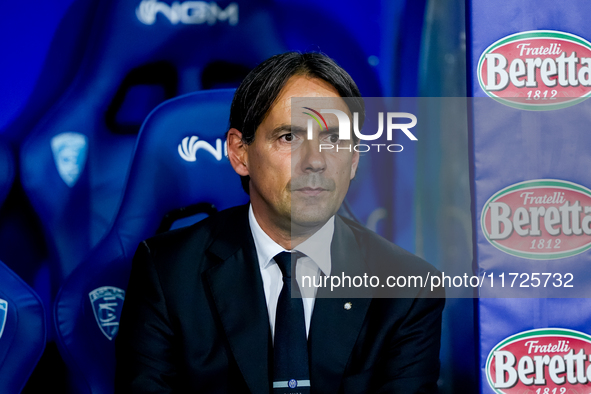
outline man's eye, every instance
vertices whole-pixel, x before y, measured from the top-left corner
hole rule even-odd
[[[293,140],[293,134],[289,133],[291,134],[286,134],[282,136],[283,139],[288,142],[292,142]]]
[[[339,137],[338,134],[331,134],[329,137],[329,141],[332,143],[337,143],[339,141]]]

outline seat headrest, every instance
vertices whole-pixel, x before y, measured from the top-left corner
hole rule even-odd
[[[211,203],[219,210],[248,202],[248,197],[241,187],[240,179],[231,166],[226,156],[225,134],[228,129],[229,112],[234,89],[221,89],[191,93],[165,102],[153,110],[144,122],[138,139],[123,201],[113,228],[117,233],[126,255],[133,254],[140,240],[153,236],[163,217],[173,210],[204,202]]]

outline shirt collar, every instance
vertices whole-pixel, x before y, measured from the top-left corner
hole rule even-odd
[[[331,257],[330,248],[334,231],[334,215],[325,224],[325,225],[309,238],[294,249],[303,253],[312,259],[318,266],[325,275],[329,276],[331,271]]]
[[[311,258],[325,275],[330,275],[331,269],[331,261],[330,248],[334,232],[334,216],[332,216],[322,228],[301,244],[294,248],[295,250],[303,253],[307,256]],[[270,238],[261,228],[256,219],[251,205],[249,205],[249,224],[254,241],[261,270],[267,267],[275,255],[286,250]]]

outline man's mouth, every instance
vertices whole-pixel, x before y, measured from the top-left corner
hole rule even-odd
[[[325,191],[327,190],[323,188],[302,187],[304,188],[299,188],[294,191],[296,191],[301,193],[307,196],[316,196],[320,194]]]

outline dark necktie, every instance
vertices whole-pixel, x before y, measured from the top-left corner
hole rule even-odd
[[[273,394],[302,393],[310,393],[308,354],[305,321],[302,299],[299,296],[299,288],[294,280],[294,298],[292,298],[292,253],[282,252],[274,257],[283,275],[283,286],[278,299],[275,324],[273,390]],[[294,263],[298,255],[293,255]]]

